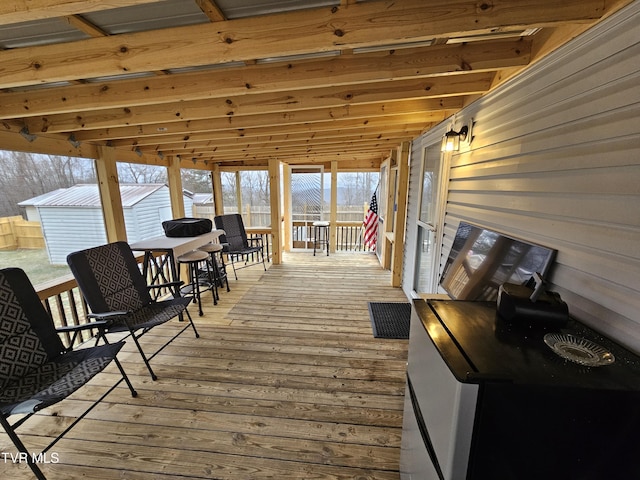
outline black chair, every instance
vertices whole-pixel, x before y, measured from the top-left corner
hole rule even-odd
[[[94,322],[77,326],[55,328],[52,318],[45,309],[25,272],[18,268],[0,269],[0,422],[14,444],[38,479],[46,478],[36,463],[33,453],[29,452],[17,434],[16,429],[35,413],[66,398],[107,367],[112,360],[116,363],[133,396],[137,395],[116,356],[125,342],[107,343],[103,345],[76,349],[64,346],[58,334],[62,332],[73,333],[71,345],[79,331],[94,328],[100,337],[105,322]],[[40,457],[44,454],[88,412],[88,410],[68,427],[41,452]],[[12,425],[7,418],[16,414],[26,415]]]
[[[186,307],[191,302],[191,298],[182,297],[177,293],[172,298],[165,300],[154,300],[148,291],[154,288],[165,288],[174,286],[176,282],[147,286],[136,260],[128,244],[120,241],[68,254],[67,262],[91,311],[89,317],[93,319],[106,320],[105,333],[129,332],[134,341],[153,380],[158,379],[148,362],[151,357],[146,356],[139,342],[139,338],[152,328],[184,314],[188,317],[189,323],[167,342],[167,345],[191,325],[197,339],[199,335]],[[176,292],[177,288],[170,288],[171,292]]]
[[[215,224],[217,229],[224,230],[225,234],[220,236],[220,242],[223,246],[223,252],[227,255],[231,262],[236,280],[237,280],[237,270],[245,267],[235,267],[235,261],[239,258],[245,259],[245,266],[259,265],[260,259],[264,269],[266,271],[262,241],[262,237],[252,238],[248,238],[244,226],[242,218],[240,214],[228,214],[214,217]],[[259,256],[258,261],[249,263],[250,257],[253,261],[255,255]]]

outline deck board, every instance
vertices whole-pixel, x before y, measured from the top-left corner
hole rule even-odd
[[[231,292],[221,291],[219,305],[213,306],[209,292],[204,297],[205,316],[199,317],[191,308],[201,339],[188,329],[153,358],[152,365],[160,379],[152,382],[129,341],[119,357],[140,395],[133,399],[122,383],[114,388],[50,451],[59,457],[59,463],[40,465],[49,479],[91,478],[110,479],[355,479],[398,479],[399,458],[407,345],[407,341],[373,339],[367,307],[367,301],[406,301],[403,291],[390,287],[389,272],[382,270],[372,254],[313,256],[309,253],[288,253],[281,265],[271,266],[266,273],[259,267],[238,271],[239,280],[231,279]],[[28,447],[35,450],[118,382],[117,370],[112,366],[75,394],[27,422],[20,430]],[[144,349],[155,351],[182,327],[177,321],[149,331],[142,339]],[[32,478],[26,466],[0,462],[0,478]],[[14,452],[6,436],[1,435],[0,446],[3,452]]]

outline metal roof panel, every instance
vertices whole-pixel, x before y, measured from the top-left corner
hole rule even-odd
[[[227,19],[231,19],[258,16],[291,11],[309,9],[325,6],[335,6],[340,4],[340,0],[217,0],[216,3],[224,13]]]
[[[197,6],[195,2],[180,0],[166,0],[160,2],[105,10],[84,14],[84,18],[111,35],[160,29],[181,26],[203,23],[208,23],[209,19]]]
[[[75,41],[89,38],[88,35],[80,31],[58,18],[50,18],[52,19],[39,20],[6,25],[0,25],[0,49],[8,49]]]
[[[92,208],[101,206],[99,190],[97,184],[79,184],[65,189],[61,189],[53,194],[47,194],[28,200],[21,202],[22,206],[32,205],[40,207],[58,207],[63,206]],[[165,184],[121,184],[120,189],[123,207],[131,207],[138,203],[143,199],[163,187],[168,188]]]

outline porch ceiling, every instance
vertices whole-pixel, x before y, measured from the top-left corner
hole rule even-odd
[[[612,1],[598,0],[505,0],[483,1],[447,0],[141,0],[41,0],[34,2],[3,0],[0,11],[0,148],[60,154],[91,156],[101,144],[118,148],[120,160],[161,164],[170,156],[179,156],[184,167],[209,168],[214,164],[245,167],[264,166],[272,157],[290,163],[322,163],[337,159],[343,168],[375,168],[399,143],[413,138],[454,114],[461,108],[631,0]]]

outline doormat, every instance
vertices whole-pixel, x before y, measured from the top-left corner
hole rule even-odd
[[[374,338],[401,339],[409,339],[409,330],[411,311],[411,307],[410,303],[400,302],[384,303],[386,302],[369,302],[368,305]]]

